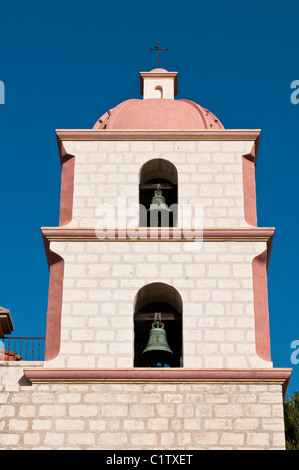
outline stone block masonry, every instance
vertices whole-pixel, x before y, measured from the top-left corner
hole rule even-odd
[[[178,384],[140,384],[136,383],[116,384],[27,384],[23,377],[23,367],[33,367],[36,363],[17,364],[0,366],[1,385],[0,424],[0,449],[38,450],[87,449],[137,449],[141,450],[178,449],[184,450],[217,449],[227,449],[231,450],[246,449],[266,450],[270,449],[281,450],[285,448],[282,397],[281,385],[261,384],[206,384],[200,383]]]
[[[139,173],[142,166],[150,160],[158,158],[171,162],[177,168],[179,189],[178,200],[179,208],[185,204],[192,205],[201,205],[203,209],[203,227],[248,227],[244,217],[244,206],[242,156],[250,153],[253,141],[126,141],[122,142],[112,141],[64,141],[65,151],[75,156],[74,189],[72,220],[67,226],[74,227],[99,227],[103,223],[99,219],[99,209],[105,204],[117,208],[117,197],[125,197],[128,205],[139,204]]]
[[[191,245],[184,242],[95,242],[51,242],[51,250],[60,255],[65,261],[63,298],[61,318],[61,342],[59,354],[56,358],[45,363],[45,367],[134,367],[134,303],[139,289],[146,285],[157,281],[171,285],[180,293],[183,303],[183,367],[213,368],[272,367],[272,362],[261,359],[256,353],[254,303],[252,283],[252,260],[266,249],[266,242],[204,242],[199,250],[191,252],[185,248]]]

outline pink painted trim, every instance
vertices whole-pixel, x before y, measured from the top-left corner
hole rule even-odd
[[[254,312],[255,318],[255,331],[256,351],[259,357],[267,361],[271,361],[270,339],[269,324],[268,299],[267,282],[267,261],[268,255],[266,249],[265,251],[253,259],[252,265],[253,275]]]
[[[95,381],[110,382],[116,381],[121,382],[125,382],[129,381],[133,382],[172,382],[176,381],[203,382],[213,381],[226,382],[246,381],[251,382],[278,381],[287,386],[292,370],[290,369],[185,369],[181,368],[159,369],[140,369],[138,368],[126,369],[48,369],[46,369],[24,369],[25,376],[30,382],[45,381],[52,381],[69,382],[82,381],[91,382]]]
[[[48,255],[48,259],[50,270],[49,290],[48,297],[47,325],[46,332],[45,361],[48,361],[55,358],[58,354],[60,349],[61,323],[62,298],[63,292],[64,260],[57,254],[49,250]]]
[[[110,129],[106,130],[102,129],[79,129],[75,130],[65,129],[57,129],[56,133],[59,144],[60,143],[65,140],[139,140],[242,140],[259,140],[261,130],[227,130],[222,129],[186,130],[146,130],[142,129],[138,130],[116,130]]]
[[[59,226],[65,225],[71,222],[72,218],[73,201],[74,185],[74,180],[75,160],[74,155],[67,154],[64,148],[63,144],[61,144],[61,148],[60,150],[62,171],[61,172],[61,186],[60,209],[60,215]]]
[[[256,144],[254,144],[251,153],[243,156],[242,157],[243,187],[244,205],[244,219],[248,224],[253,226],[257,226],[256,198],[255,175],[255,171],[256,151],[255,153]]]

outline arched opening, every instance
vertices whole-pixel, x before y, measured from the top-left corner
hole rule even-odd
[[[177,290],[168,284],[158,282],[149,284],[141,288],[137,294],[135,299],[134,314],[134,367],[183,367],[182,340],[182,334],[183,330],[182,326],[183,306],[181,297]],[[171,352],[165,356],[162,350],[154,344],[154,352],[149,354],[144,353],[149,343],[150,334],[156,313],[160,313],[165,332],[162,336],[163,344],[169,346]],[[166,356],[167,360],[163,360]]]
[[[170,162],[166,160],[157,158],[149,161],[144,164],[140,170],[139,187],[139,196],[140,212],[139,223],[140,227],[173,227],[177,226],[178,184],[178,175],[176,167]]]
[[[159,99],[163,98],[163,90],[162,86],[159,86],[159,85],[155,87],[154,96],[156,98],[161,98]]]

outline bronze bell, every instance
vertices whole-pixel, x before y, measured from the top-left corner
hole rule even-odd
[[[157,313],[155,316],[155,320],[151,327],[149,338],[146,348],[142,351],[142,358],[145,363],[150,366],[154,367],[158,364],[164,365],[165,363],[169,365],[172,362],[174,353],[173,353],[168,344],[166,333],[164,325],[161,321],[161,314],[159,314],[160,322],[157,318]]]
[[[168,207],[162,194],[161,187],[159,183],[157,186],[157,190],[155,190],[155,195],[152,197],[150,207],[147,211],[148,222],[148,226],[169,226],[169,219],[172,213]]]
[[[156,191],[155,189],[155,194],[152,198],[150,206],[151,207],[147,210],[149,211],[157,209],[161,210],[165,210],[169,211],[168,206],[165,201],[165,199],[162,194],[162,192],[160,188],[160,186],[159,184]]]

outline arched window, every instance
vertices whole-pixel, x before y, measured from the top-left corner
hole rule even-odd
[[[157,158],[149,161],[144,164],[140,170],[139,187],[140,221],[139,221],[140,227],[147,227],[154,226],[175,227],[177,223],[178,185],[178,176],[176,167],[170,162],[166,160]]]
[[[163,89],[162,87],[158,85],[158,86],[155,87],[155,91],[154,96],[156,98],[163,98]]]
[[[177,290],[168,284],[158,282],[149,284],[141,288],[138,292],[135,299],[134,316],[134,331],[135,335],[134,342],[134,367],[183,367],[182,352],[182,322],[183,306],[181,297]],[[161,336],[163,345],[167,345],[172,353],[166,354],[157,347],[153,337],[150,341],[150,334],[155,318],[156,313],[161,314],[161,321],[164,326],[164,332]],[[149,354],[144,353],[149,343],[153,346],[154,352]]]

